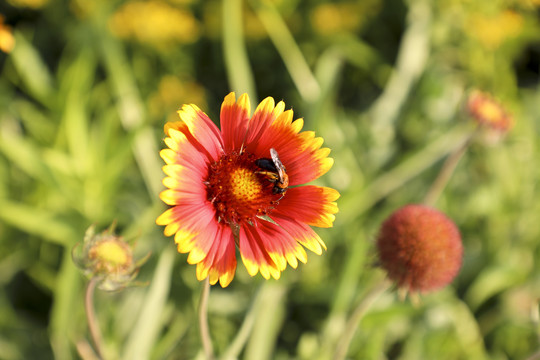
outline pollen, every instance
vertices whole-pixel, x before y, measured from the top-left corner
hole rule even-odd
[[[231,174],[230,181],[231,193],[235,196],[237,200],[250,202],[257,199],[261,194],[263,187],[260,181],[256,175],[251,169],[243,168],[239,168],[234,170]]]
[[[224,155],[217,161],[209,167],[209,174],[205,183],[207,187],[207,200],[211,202],[216,212],[217,220],[232,224],[253,223],[257,216],[268,215],[274,209],[276,196],[272,191],[273,184],[260,174],[260,169],[255,164],[256,156],[246,152],[239,154],[234,152]]]

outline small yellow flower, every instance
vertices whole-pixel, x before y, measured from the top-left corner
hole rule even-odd
[[[10,26],[4,24],[4,16],[0,14],[0,50],[6,53],[9,53],[14,48],[15,44],[15,40]]]

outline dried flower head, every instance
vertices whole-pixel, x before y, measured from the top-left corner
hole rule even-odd
[[[377,241],[378,254],[382,267],[387,271],[389,278],[396,282],[400,288],[412,292],[427,292],[439,289],[449,284],[457,274],[461,266],[463,249],[460,234],[454,223],[441,212],[423,205],[407,205],[397,210],[382,224]]]
[[[513,119],[503,106],[490,95],[486,93],[475,90],[469,96],[467,103],[467,109],[469,113],[473,118],[476,121],[481,125],[486,126],[499,132],[504,133],[508,131],[513,126]]]
[[[329,158],[330,148],[321,148],[323,140],[310,131],[302,131],[303,119],[293,120],[293,111],[286,110],[283,101],[277,104],[269,97],[262,101],[251,117],[248,95],[244,94],[237,101],[234,92],[224,98],[221,110],[221,130],[195,105],[184,105],[179,112],[181,121],[165,124],[165,142],[168,147],[159,153],[166,163],[163,169],[167,176],[162,182],[168,189],[160,194],[161,199],[171,207],[156,220],[157,224],[166,226],[163,233],[168,236],[174,235],[179,253],[189,253],[188,263],[197,265],[196,274],[199,281],[209,277],[211,285],[219,282],[224,288],[232,281],[236,268],[236,247],[249,274],[253,276],[260,272],[264,278],[278,278],[288,264],[296,269],[299,261],[304,263],[308,260],[304,247],[320,255],[326,245],[310,226],[331,227],[338,209],[336,201],[340,194],[332,188],[305,184],[327,172],[333,164],[333,159]]]
[[[75,263],[89,278],[98,277],[101,279],[99,286],[102,290],[114,291],[129,285],[136,276],[141,265],[148,259],[148,255],[136,263],[133,260],[133,254],[131,245],[118,236],[114,235],[114,223],[111,227],[100,234],[95,234],[95,227],[91,226],[86,232],[82,248],[78,244],[73,248],[72,255]]]

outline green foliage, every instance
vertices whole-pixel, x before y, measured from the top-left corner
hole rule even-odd
[[[201,285],[183,254],[175,254],[173,240],[164,236],[154,220],[165,209],[158,197],[162,178],[160,153],[163,123],[177,117],[175,112],[183,103],[194,103],[217,120],[221,101],[229,91],[248,92],[253,103],[269,95],[284,101],[332,150],[335,166],[318,182],[339,189],[341,196],[334,228],[317,230],[329,248],[320,258],[311,253],[307,264],[285,271],[279,281],[251,278],[240,264],[234,281],[225,289],[213,287],[209,302],[210,331],[216,354],[249,359],[330,359],[354,309],[381,277],[373,244],[378,227],[387,215],[404,204],[422,202],[447,157],[471,138],[472,126],[465,110],[466,96],[474,87],[496,95],[514,116],[515,125],[506,137],[495,142],[475,136],[435,205],[455,221],[461,231],[465,249],[463,268],[452,285],[437,293],[425,295],[417,306],[399,299],[393,290],[385,292],[363,316],[347,354],[351,359],[524,359],[539,350],[540,246],[539,140],[540,122],[538,1],[376,0],[364,1],[211,1],[167,0],[132,14],[127,10],[138,1],[72,0],[67,1],[9,0],[0,10],[15,37],[15,48],[8,54],[0,53],[0,356],[4,359],[76,359],[90,343],[84,309],[84,278],[72,262],[71,250],[92,223],[102,230],[117,220],[117,233],[136,241],[136,258],[153,252],[137,278],[149,286],[128,288],[118,293],[96,293],[95,305],[104,339],[104,353],[111,359],[189,359],[203,356],[197,326],[197,307]]]

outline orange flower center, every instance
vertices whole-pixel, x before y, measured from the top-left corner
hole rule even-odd
[[[255,155],[244,152],[240,154],[234,152],[223,156],[211,166],[206,182],[207,188],[207,199],[214,205],[218,221],[224,221],[229,224],[240,224],[244,222],[255,222],[255,217],[268,215],[277,204],[278,196],[272,192],[274,184],[268,180],[255,163]]]
[[[478,110],[479,116],[483,118],[487,122],[496,123],[500,121],[504,116],[503,112],[502,111],[499,106],[498,106],[492,102],[487,101],[479,105]]]

